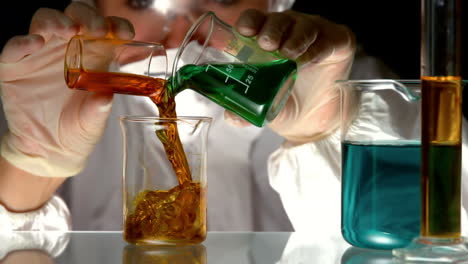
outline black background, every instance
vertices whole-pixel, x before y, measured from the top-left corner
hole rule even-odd
[[[369,54],[380,58],[398,74],[403,79],[418,79],[420,75],[419,65],[420,61],[420,0],[403,0],[381,1],[362,0],[360,1],[309,1],[305,0],[296,2],[294,8],[305,13],[318,14],[332,21],[346,25],[355,33],[357,41],[363,46],[365,51]]]

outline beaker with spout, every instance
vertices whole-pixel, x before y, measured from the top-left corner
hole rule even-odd
[[[391,249],[406,246],[420,230],[421,191],[420,186],[420,160],[421,162],[419,80],[350,80],[337,82],[341,90],[341,107],[342,189],[342,235],[349,243],[357,247],[379,249]]]
[[[257,126],[262,126],[273,120],[285,104],[295,80],[297,68],[297,63],[282,56],[277,52],[268,52],[259,47],[255,38],[242,36],[231,26],[222,21],[212,12],[207,12],[198,18],[187,33],[176,55],[171,78],[168,84],[171,91],[174,95],[185,89],[191,89],[199,93],[228,110]]]

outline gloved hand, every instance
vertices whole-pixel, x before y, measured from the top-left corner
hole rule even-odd
[[[339,126],[340,92],[334,83],[338,79],[347,79],[354,58],[355,46],[354,34],[345,26],[336,24],[318,16],[304,14],[289,10],[284,12],[265,14],[257,10],[250,9],[242,13],[236,24],[237,31],[246,36],[256,36],[259,46],[265,50],[270,51],[278,50],[283,56],[298,61],[298,73],[296,81],[290,96],[285,105],[278,115],[269,125],[275,132],[292,142],[299,144],[317,140],[334,132]],[[239,126],[246,126],[250,124],[231,113],[226,111],[225,118],[232,124]]]
[[[102,18],[93,7],[85,4],[76,2],[69,5],[63,13],[52,9],[39,9],[33,16],[28,35],[14,37],[6,43],[0,56],[0,88],[3,106],[9,129],[1,142],[1,155],[8,161],[17,167],[34,175],[52,177],[66,177],[74,175],[81,171],[90,153],[102,134],[112,105],[112,95],[70,90],[65,84],[64,75],[64,56],[69,39],[77,33],[98,37],[111,33],[122,39],[130,39],[134,37],[133,27],[128,21],[115,17]]]

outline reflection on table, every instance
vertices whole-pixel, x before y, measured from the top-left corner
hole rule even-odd
[[[196,264],[207,264],[207,258],[206,249],[204,245],[183,246],[179,247],[169,246],[143,246],[127,245],[124,249],[122,264],[152,264],[156,263],[185,264],[191,263]]]
[[[377,250],[365,249],[354,247],[349,247],[344,253],[341,260],[341,264],[390,264],[394,263],[392,254],[392,250]]]
[[[17,250],[19,251],[14,251],[9,253],[6,257],[1,260],[0,261],[1,264],[54,264],[54,261],[52,257],[51,257],[45,252],[41,250]]]
[[[0,232],[0,264],[54,264],[54,258],[60,256],[68,246],[70,235],[69,233],[57,231],[53,231],[49,232]]]
[[[128,244],[123,240],[121,232],[74,232],[64,233],[32,232],[16,232],[7,234],[0,234],[0,264],[75,264],[82,263],[91,264],[95,263],[104,264],[160,264],[164,263],[179,264],[219,264],[293,264],[300,263],[341,264],[385,264],[393,263],[391,251],[362,249],[350,246],[340,235],[328,236],[320,236],[304,233],[264,232],[210,232],[205,242],[201,245],[187,246],[137,246]]]

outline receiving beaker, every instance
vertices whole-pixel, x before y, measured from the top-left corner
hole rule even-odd
[[[128,94],[133,95],[154,96],[164,92],[165,88],[167,69],[167,58],[165,48],[161,44],[155,43],[116,39],[117,38],[97,38],[80,35],[76,35],[69,41],[65,56],[65,80],[69,88],[84,90],[95,92]]]
[[[185,89],[191,89],[203,95],[228,110],[238,115],[256,126],[262,126],[276,117],[289,95],[295,79],[297,68],[296,62],[282,56],[277,52],[268,52],[259,47],[255,38],[244,37],[238,33],[229,25],[222,21],[212,12],[206,12],[192,26],[186,35],[176,55],[171,79],[169,83],[171,93],[175,95]]]
[[[341,101],[342,197],[342,233],[345,240],[356,247],[380,249],[392,249],[406,246],[420,232],[421,204],[420,164],[421,158],[420,127],[420,80],[350,80],[338,82],[341,92]]]
[[[124,239],[128,242],[134,244],[198,244],[206,239],[206,221],[207,177],[206,173],[207,155],[207,137],[211,121],[210,117],[186,117],[170,118],[126,116],[120,119],[124,145],[123,193]]]

